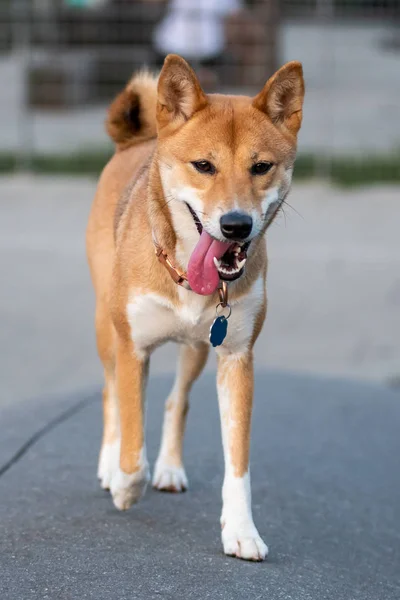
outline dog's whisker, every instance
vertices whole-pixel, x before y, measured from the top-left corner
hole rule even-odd
[[[159,210],[161,211],[171,202],[177,199],[171,194],[166,194],[166,198],[167,198],[166,202],[161,205],[160,204]]]
[[[282,205],[281,206],[285,205],[295,212],[298,216],[304,220],[304,218],[302,214],[289,203],[285,200],[282,201]]]
[[[281,205],[280,210],[282,213],[284,217],[284,219],[285,229],[287,226],[287,218],[286,213],[283,208],[283,205],[282,207]]]

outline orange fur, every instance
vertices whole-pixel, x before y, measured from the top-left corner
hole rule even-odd
[[[253,358],[251,351],[236,359],[232,359],[229,357],[220,357],[218,363],[218,385],[226,389],[232,399],[228,411],[221,417],[226,421],[225,425],[230,429],[228,442],[232,465],[235,476],[241,477],[248,471],[250,443],[250,434],[253,392]]]
[[[137,472],[140,468],[141,455],[144,444],[144,413],[143,409],[144,395],[144,388],[146,383],[148,363],[137,358],[130,342],[119,339],[117,345],[117,390],[119,401],[121,428],[121,437],[123,441],[121,446],[120,461],[121,470],[125,473],[130,474]]]

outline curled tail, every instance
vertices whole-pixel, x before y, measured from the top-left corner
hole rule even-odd
[[[118,95],[109,107],[106,123],[106,128],[107,132],[119,149],[124,149],[157,137],[156,118],[157,86],[158,77],[147,71],[142,71],[134,75],[123,91]]]

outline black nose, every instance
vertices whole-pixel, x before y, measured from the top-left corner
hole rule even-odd
[[[220,225],[222,234],[227,238],[237,240],[242,240],[248,237],[251,232],[253,221],[251,216],[235,211],[236,212],[231,212],[224,215],[220,218]]]

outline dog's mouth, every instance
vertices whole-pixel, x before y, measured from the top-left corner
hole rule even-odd
[[[241,246],[236,243],[229,248],[220,259],[214,258],[214,263],[219,273],[221,279],[231,281],[238,279],[243,273],[247,257],[247,250],[251,242],[248,242]]]
[[[188,203],[187,205],[200,236],[200,239],[193,252],[189,262],[188,273],[189,282],[193,290],[200,294],[205,295],[213,293],[218,286],[220,280],[231,281],[238,279],[243,274],[247,256],[247,251],[250,245],[250,241],[241,245],[236,242],[220,242],[211,237],[204,229],[198,216]]]

